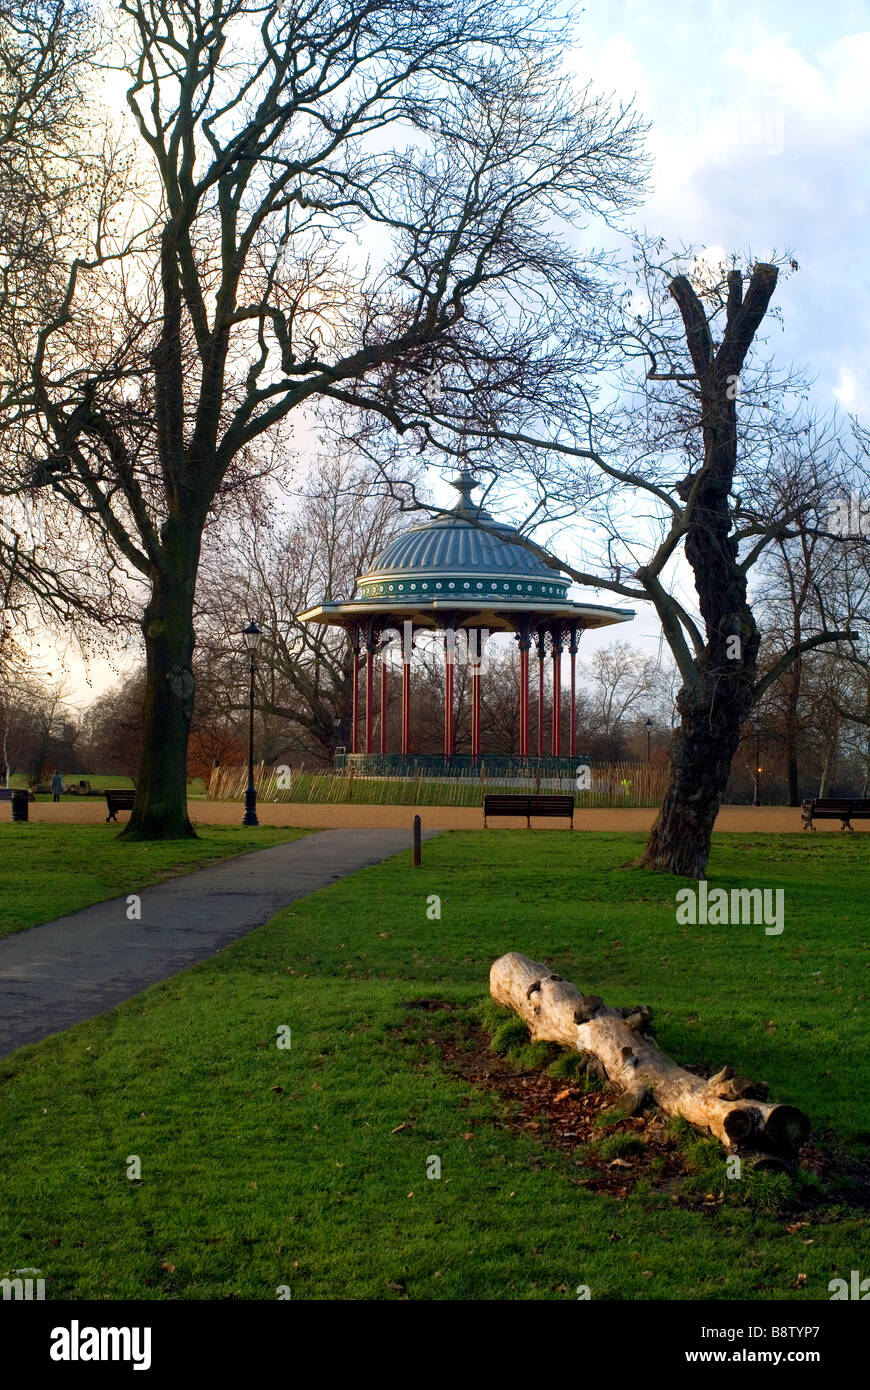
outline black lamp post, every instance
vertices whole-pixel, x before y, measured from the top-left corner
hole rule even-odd
[[[255,622],[251,621],[242,634],[250,656],[249,721],[248,772],[248,784],[245,796],[245,811],[243,819],[243,826],[257,826],[259,822],[256,813],[256,789],[254,783],[254,708],[255,686],[255,656],[262,633]]]
[[[753,723],[755,731],[755,770],[753,806],[760,806],[760,777],[761,773],[760,760],[760,729],[761,725],[760,716],[757,712],[753,715]]]
[[[645,722],[645,726],[647,739],[647,763],[651,763],[651,732],[653,727],[652,720],[648,717]]]

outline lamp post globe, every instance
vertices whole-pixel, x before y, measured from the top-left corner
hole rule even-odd
[[[255,826],[259,824],[256,812],[256,788],[254,782],[254,709],[255,687],[255,658],[262,633],[256,622],[252,620],[242,633],[249,656],[249,729],[248,752],[248,783],[245,796],[245,809],[242,826]]]

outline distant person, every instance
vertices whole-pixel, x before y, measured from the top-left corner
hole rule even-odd
[[[51,783],[54,802],[59,802],[64,788],[63,778],[58,769],[55,769]]]

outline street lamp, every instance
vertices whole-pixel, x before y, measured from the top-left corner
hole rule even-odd
[[[762,770],[760,766],[760,732],[761,722],[759,712],[753,713],[753,723],[755,731],[755,770],[753,806],[760,806],[760,776]]]
[[[254,707],[255,685],[255,656],[262,634],[256,623],[252,620],[242,633],[250,658],[249,732],[248,761],[248,784],[245,797],[245,811],[243,819],[243,826],[257,826],[259,822],[256,813],[256,789],[254,783]]]
[[[651,718],[648,717],[645,722],[645,726],[647,738],[647,763],[651,763],[651,734],[653,726]]]

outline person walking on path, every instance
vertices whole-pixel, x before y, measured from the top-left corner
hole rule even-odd
[[[55,769],[51,783],[54,802],[59,802],[64,788],[63,778],[58,769]]]

